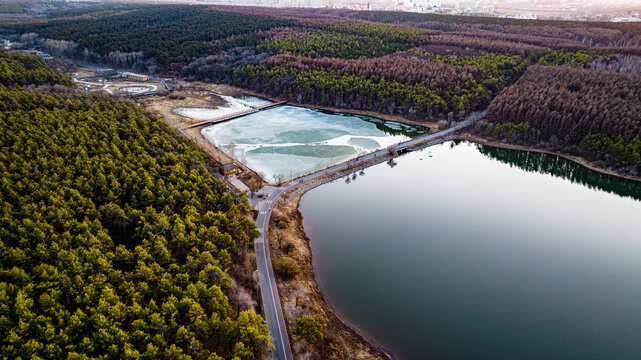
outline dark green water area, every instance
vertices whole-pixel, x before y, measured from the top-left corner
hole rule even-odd
[[[304,195],[300,205],[305,231],[310,238],[317,281],[330,305],[350,324],[401,359],[641,359],[641,184],[594,172],[559,157],[486,147],[465,142],[449,142],[403,156],[317,188]]]

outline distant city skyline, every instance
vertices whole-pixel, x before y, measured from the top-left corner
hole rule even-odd
[[[250,6],[279,7],[344,8],[358,10],[377,10],[468,15],[474,15],[531,19],[593,20],[606,21],[640,21],[641,2],[637,0],[157,0],[157,2],[179,2]]]

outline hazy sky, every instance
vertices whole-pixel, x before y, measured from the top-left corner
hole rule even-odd
[[[577,0],[548,0],[544,3],[556,3],[560,5],[571,3],[576,4],[578,3],[586,5],[603,5],[624,4],[637,5],[641,6],[641,0]],[[544,1],[538,0],[498,0],[497,3],[508,4],[538,3]]]
[[[600,8],[609,9],[615,8],[641,9],[641,0],[475,0],[480,3],[491,4],[500,7],[502,6],[508,8],[534,8],[542,5],[547,8],[562,7],[565,5],[587,9],[596,9]],[[442,0],[445,1],[452,1],[450,0]]]

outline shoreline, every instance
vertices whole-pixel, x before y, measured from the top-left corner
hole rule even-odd
[[[314,305],[316,309],[315,314],[320,313],[322,322],[329,324],[324,328],[335,338],[331,341],[337,342],[342,346],[329,349],[323,344],[311,345],[312,350],[305,349],[301,351],[318,351],[326,355],[335,354],[324,358],[336,358],[336,352],[343,352],[344,356],[338,358],[363,359],[369,359],[373,357],[383,359],[394,359],[392,353],[342,318],[327,299],[316,279],[316,270],[313,263],[313,255],[311,247],[311,240],[305,231],[303,224],[303,217],[299,210],[300,198],[311,189],[306,189],[297,194],[286,203],[279,204],[275,209],[293,223],[294,227],[293,235],[300,238],[306,254],[300,260],[302,267],[311,272],[307,274],[303,271],[291,281],[280,279],[277,283],[284,312],[286,311],[288,299],[291,295],[291,282],[306,283],[309,288],[308,296],[313,298]],[[641,182],[641,178],[623,174],[593,165],[584,158],[549,150],[530,147],[522,145],[506,144],[486,139],[471,133],[462,133],[455,138],[477,144],[499,148],[558,156],[578,164],[588,169],[603,174],[634,181]],[[431,122],[418,122],[395,116],[369,111],[318,106],[291,102],[290,105],[336,112],[375,117],[382,120],[420,126],[430,129],[436,128],[436,124]],[[279,100],[257,92],[225,85],[221,86],[211,85],[219,95],[240,95],[257,96],[274,101]],[[278,259],[277,254],[282,252],[280,247],[276,247],[275,233],[279,230],[272,224],[277,216],[273,216],[270,220],[270,239],[269,243],[272,262]],[[295,321],[291,316],[286,316],[288,332],[293,345],[297,345],[301,352],[300,340],[294,332]],[[202,135],[199,130],[196,134],[191,134],[200,147],[204,145],[198,141]],[[285,209],[289,204],[293,204],[293,210],[288,214]],[[305,279],[304,275],[311,275],[311,279]],[[250,172],[255,173],[251,169],[247,168]],[[352,352],[359,354],[352,356]],[[206,151],[214,149],[202,149]],[[159,109],[155,109],[157,114]]]
[[[311,248],[311,241],[304,229],[303,223],[304,219],[299,208],[301,198],[309,191],[307,191],[297,197],[293,202],[299,217],[300,227],[311,256],[310,262],[314,275],[315,282],[325,304],[333,313],[340,322],[347,328],[361,338],[371,346],[386,355],[390,359],[394,360],[395,358],[391,352],[372,338],[366,335],[366,334],[347,322],[335,309],[333,305],[328,301],[322,288],[316,279],[316,270],[313,261],[313,252]]]
[[[349,114],[373,117],[386,121],[401,123],[403,124],[424,127],[430,129],[436,126],[436,122],[430,121],[422,121],[410,120],[400,115],[391,115],[370,110],[366,110],[346,108],[340,108],[328,106],[324,106],[304,103],[299,103],[291,100],[286,103],[286,105],[329,111],[336,113]],[[227,87],[233,89],[238,93],[243,93],[250,96],[260,97],[275,102],[285,100],[262,93],[251,90],[240,88],[230,85],[224,85]]]
[[[621,173],[608,169],[597,166],[593,164],[585,158],[559,152],[522,145],[503,143],[486,139],[476,135],[468,133],[463,133],[456,138],[474,143],[486,146],[504,149],[550,155],[559,157],[577,164],[598,173],[636,182],[641,182],[641,176],[635,176]]]
[[[381,359],[394,360],[393,355],[381,345],[350,324],[341,317],[327,300],[316,279],[316,272],[313,265],[313,255],[311,247],[311,240],[307,235],[304,229],[302,215],[299,209],[299,204],[303,194],[298,194],[288,202],[279,202],[274,210],[269,229],[269,242],[271,259],[274,264],[280,256],[288,256],[293,258],[299,266],[299,273],[288,280],[278,276],[277,285],[295,357],[330,359]],[[325,339],[313,344],[308,344],[294,332],[296,318],[308,314],[316,316],[324,325]],[[291,252],[283,251],[282,241],[283,237],[294,244]],[[289,219],[289,226],[285,229],[280,228],[277,224],[282,217]]]
[[[383,354],[387,359],[395,359],[392,353],[378,342],[349,323],[339,314],[327,298],[322,288],[317,280],[313,257],[313,252],[311,246],[311,239],[305,230],[303,223],[304,219],[300,209],[300,201],[307,192],[316,187],[304,190],[289,201],[295,208],[295,216],[288,218],[297,222],[297,227],[300,232],[299,236],[304,240],[305,247],[310,256],[304,260],[307,266],[311,268],[313,274],[315,286],[321,297],[325,307],[329,309],[337,320],[349,331],[356,335],[370,346]],[[542,154],[557,156],[599,173],[629,180],[641,182],[641,178],[619,174],[613,171],[596,167],[592,165],[586,160],[582,158],[547,150],[532,148],[521,145],[506,144],[494,142],[468,133],[458,135],[456,139],[464,140],[476,144],[498,148]],[[278,249],[273,249],[272,256],[272,261],[276,260],[275,254]],[[270,239],[270,247],[274,247],[274,240],[276,239]],[[279,209],[288,205],[280,203],[277,207]]]
[[[641,176],[635,176],[621,173],[595,165],[583,157],[566,154],[562,152],[536,148],[528,146],[504,143],[486,139],[477,135],[467,132],[459,134],[458,138],[483,145],[520,151],[526,151],[557,156],[576,163],[589,169],[603,174],[617,177],[633,181],[641,182]],[[427,121],[424,122],[407,119],[399,115],[391,115],[369,110],[350,109],[299,103],[292,101],[288,105],[324,110],[339,113],[351,114],[367,116],[378,118],[382,120],[424,127],[430,130],[439,128],[435,122]],[[240,93],[245,93],[251,96],[263,97],[272,101],[278,101],[283,100],[258,92],[244,89],[229,85],[226,86]]]

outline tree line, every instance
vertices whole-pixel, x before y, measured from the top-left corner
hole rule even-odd
[[[467,112],[483,107],[507,85],[515,81],[533,64],[576,67],[635,73],[641,70],[635,61],[641,53],[641,48],[635,39],[641,32],[638,25],[610,25],[601,23],[547,22],[386,12],[363,12],[342,10],[278,9],[236,7],[160,6],[109,6],[86,9],[92,18],[55,18],[50,20],[7,25],[11,29],[27,35],[37,33],[43,46],[64,54],[76,52],[78,56],[122,66],[137,66],[191,79],[230,83],[269,94],[319,105],[372,110],[422,119],[433,117],[460,117]]]
[[[257,16],[209,11],[204,6],[144,6],[138,9],[117,15],[92,18],[65,18],[4,25],[21,33],[37,33],[41,38],[73,41],[79,44],[79,49],[87,49],[101,56],[105,56],[116,51],[127,53],[141,51],[149,58],[153,58],[159,65],[167,67],[181,58],[188,59],[221,51],[221,44],[217,44],[216,40],[223,40],[231,36],[247,34],[289,24],[288,20],[265,16]],[[229,47],[238,46],[232,42]]]
[[[472,65],[452,66],[440,61],[431,61],[427,58],[405,53],[399,53],[389,56],[365,59],[351,60],[332,58],[312,58],[288,54],[276,55],[265,59],[262,63],[269,67],[276,67],[284,65],[300,70],[307,70],[314,67],[329,69],[334,68],[341,74],[353,74],[365,77],[379,76],[387,79],[410,84],[424,83],[432,89],[445,88],[456,82],[466,82],[471,80],[481,73],[482,69]]]
[[[463,29],[505,29],[504,31],[511,33],[524,33],[536,35],[544,35],[554,37],[564,37],[570,39],[579,39],[583,36],[594,38],[592,42],[601,42],[606,43],[633,38],[638,45],[641,38],[641,24],[633,23],[589,22],[554,20],[530,20],[490,17],[478,16],[465,16],[384,11],[355,11],[342,15],[346,17],[386,23],[422,24],[449,31]]]
[[[29,81],[0,86],[0,212],[0,358],[135,359],[255,359],[270,346],[267,326],[252,306],[243,308],[230,301],[235,284],[230,275],[237,263],[244,262],[256,232],[255,226],[247,217],[249,206],[246,198],[227,192],[224,184],[211,176],[205,166],[208,157],[192,144],[178,137],[158,118],[129,103],[99,96],[50,91]],[[26,68],[33,63],[42,64],[36,57],[19,55],[16,59]],[[49,80],[67,86],[68,80],[61,76]],[[5,79],[4,67],[0,67],[0,75]]]
[[[233,71],[233,84],[276,96],[290,98],[299,102],[344,108],[365,109],[423,119],[427,117],[446,114],[460,115],[487,104],[491,98],[489,91],[498,92],[502,84],[502,77],[490,79],[492,72],[480,69],[465,62],[449,64],[444,61],[439,64],[420,57],[407,54],[398,54],[386,58],[351,60],[302,58],[289,55],[266,58],[256,65],[249,65]],[[494,56],[493,61],[503,64],[496,67],[505,70],[518,66],[508,57]],[[439,73],[452,74],[451,78],[440,76]],[[419,81],[421,77],[426,80]]]
[[[48,84],[53,85],[57,84],[68,85],[72,84],[71,80],[62,74],[52,71],[45,62],[41,58],[25,54],[0,50],[0,84],[5,86],[26,85],[41,85]]]
[[[590,188],[595,188],[609,193],[613,193],[641,201],[641,183],[606,174],[599,172],[593,171],[577,163],[553,155],[514,150],[481,145],[476,145],[479,152],[491,158],[522,169],[528,172],[534,172],[551,175],[584,185]]]
[[[568,145],[579,145],[592,153],[609,154],[621,165],[632,165],[641,166],[641,86],[640,75],[611,73],[568,67],[537,66],[528,69],[517,85],[506,88],[489,104],[486,122],[496,124],[511,123],[518,124],[525,123],[540,131],[540,139],[555,144],[560,142]]]

